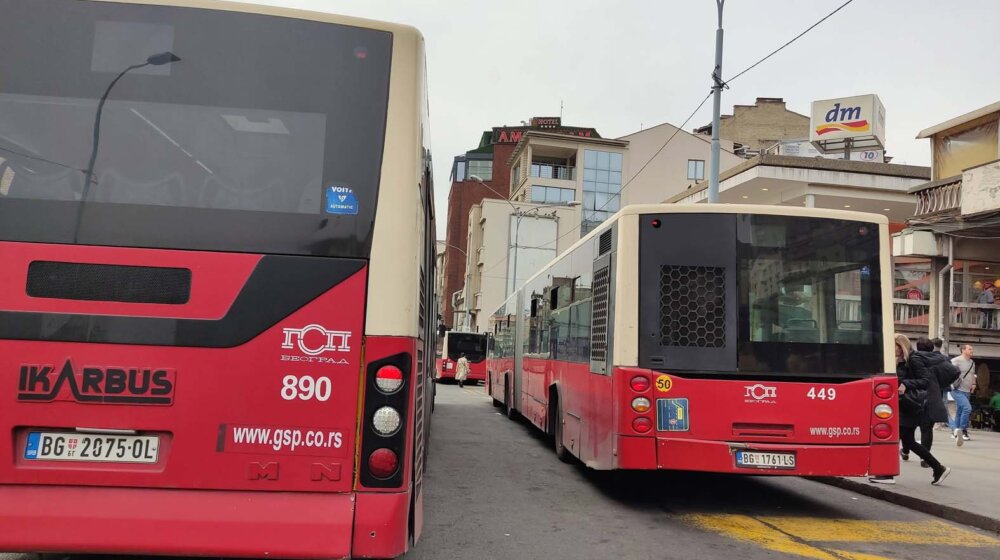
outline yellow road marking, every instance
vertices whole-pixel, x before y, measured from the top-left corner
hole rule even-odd
[[[1000,541],[992,537],[937,521],[910,522],[786,517],[758,517],[730,514],[693,514],[682,516],[684,520],[704,530],[715,532],[734,539],[751,543],[770,551],[820,560],[889,560],[885,557],[818,546],[811,543],[861,542],[959,546],[964,547],[1000,547]]]
[[[944,522],[933,520],[916,522],[859,520],[776,517],[760,517],[762,521],[806,541],[835,542],[890,542],[906,544],[941,545],[972,547],[1000,546],[1000,541],[995,538],[969,530],[959,528]]]

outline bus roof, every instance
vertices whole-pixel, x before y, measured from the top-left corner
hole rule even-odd
[[[555,257],[538,272],[528,278],[500,305],[502,309],[511,299],[516,297],[522,287],[548,271],[551,265],[609,229],[616,222],[626,216],[649,214],[692,213],[749,214],[807,217],[847,220],[872,223],[879,225],[888,225],[888,218],[881,214],[843,210],[770,205],[728,204],[676,204],[661,203],[657,204],[643,204],[626,206],[596,227],[592,231]]]
[[[389,32],[395,34],[414,35],[421,36],[420,32],[412,26],[322,12],[267,5],[253,4],[223,0],[87,0],[89,1],[125,4],[136,4],[175,7],[195,8],[265,15],[290,18],[345,25]]]

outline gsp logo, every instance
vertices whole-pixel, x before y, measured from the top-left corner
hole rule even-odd
[[[745,386],[745,402],[750,403],[775,403],[777,388],[772,386],[767,386],[760,384],[754,384],[756,385]]]
[[[281,349],[291,349],[296,346],[304,354],[308,356],[318,356],[327,352],[350,352],[349,340],[353,333],[342,331],[330,331],[317,324],[310,324],[300,329],[288,328],[283,329],[284,339]]]
[[[176,373],[170,369],[146,368],[85,367],[80,370],[75,369],[71,361],[67,360],[59,372],[52,365],[21,365],[17,399],[22,402],[76,401],[80,403],[101,404],[172,405]]]

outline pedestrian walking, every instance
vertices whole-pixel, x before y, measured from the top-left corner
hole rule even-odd
[[[960,374],[955,366],[950,368],[943,366],[935,369],[937,385],[939,395],[947,393]],[[921,434],[920,443],[930,452],[933,444],[933,432],[935,424],[940,421],[925,417],[918,426]],[[931,341],[933,345],[939,347],[931,351],[932,356],[937,362],[943,358],[947,362],[947,356],[938,351],[941,345],[937,343],[940,339],[935,339]],[[904,443],[901,453],[901,457],[908,461],[908,450]],[[946,400],[942,397],[941,402],[945,409],[945,419],[949,418]],[[920,465],[924,468],[930,467],[926,460],[921,460]]]
[[[932,341],[934,347],[934,351],[942,354],[947,355],[947,353],[943,350],[943,346],[944,342],[941,338],[935,337]]]
[[[941,464],[922,443],[915,441],[915,429],[922,425],[931,425],[935,422],[944,421],[946,414],[942,400],[939,379],[947,379],[953,377],[954,367],[945,356],[933,351],[933,343],[926,337],[918,338],[916,351],[911,354],[907,363],[906,376],[900,380],[899,394],[900,426],[900,438],[905,448],[919,456],[933,470],[932,484],[938,485],[950,474],[951,469]]]
[[[952,436],[958,446],[962,446],[965,441],[969,441],[968,428],[972,410],[970,395],[976,390],[977,378],[975,371],[975,363],[972,359],[974,352],[972,344],[964,344],[962,348],[962,354],[951,361],[959,369],[959,376],[952,388],[952,394],[957,406],[957,411],[954,423]]]
[[[469,372],[469,363],[465,355],[466,354],[461,354],[456,367],[456,380],[460,388],[464,386],[464,383],[468,376]]]
[[[896,374],[898,379],[902,379],[908,375],[908,366],[907,364],[912,348],[910,341],[904,334],[896,334],[894,338],[894,342],[896,361]],[[868,478],[870,482],[884,484],[895,484],[895,476],[880,475]],[[903,460],[909,461],[909,450],[901,441],[900,455]]]

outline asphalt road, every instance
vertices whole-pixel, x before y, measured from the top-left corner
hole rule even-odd
[[[628,473],[621,477],[559,462],[551,450],[549,441],[528,425],[510,421],[494,409],[480,387],[438,386],[426,483],[424,536],[405,560],[515,560],[543,558],[547,560],[672,559],[695,560],[734,559],[751,560],[781,557],[841,560],[876,560],[890,558],[913,560],[981,560],[1000,557],[1000,539],[992,535],[829,486],[795,478],[759,478],[676,473]],[[27,560],[28,555],[0,555],[2,560]]]

